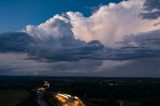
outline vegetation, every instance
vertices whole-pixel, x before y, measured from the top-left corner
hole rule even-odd
[[[31,96],[29,92],[25,90],[17,90],[10,89],[6,90],[0,90],[0,106],[16,106],[24,100],[30,97]]]
[[[54,104],[57,102],[52,99],[53,97],[53,93],[66,93],[72,95],[78,96],[86,105],[87,106],[120,106],[121,103],[122,105],[121,106],[160,106],[160,79],[158,78],[81,78],[67,77],[69,78],[61,77],[36,77],[32,78],[28,77],[10,77],[6,78],[2,77],[0,79],[0,106],[18,106],[31,106],[37,106],[35,98],[36,98],[36,94],[33,89],[40,83],[45,80],[50,81],[48,82],[52,85],[51,86],[47,91],[45,94],[44,99],[50,103],[53,102]],[[7,89],[9,90],[4,90]]]

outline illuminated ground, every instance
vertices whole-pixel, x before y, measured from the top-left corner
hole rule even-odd
[[[55,101],[55,99],[58,103],[58,105],[63,106],[85,106],[81,100],[77,97],[76,96],[72,96],[68,94],[56,93],[58,94],[53,94],[52,98],[51,96],[51,101]],[[50,86],[49,82],[45,81],[43,81],[43,82],[37,89],[37,103],[41,106],[49,106],[44,99],[44,97],[45,93]],[[57,104],[56,102],[52,102],[52,105],[55,106],[55,104]]]
[[[67,94],[61,94],[59,93],[53,96],[59,101],[61,106],[85,106],[83,103],[78,97],[69,95]]]

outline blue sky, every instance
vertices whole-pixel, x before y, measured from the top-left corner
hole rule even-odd
[[[37,25],[45,21],[50,18],[56,14],[60,14],[64,12],[71,11],[77,11],[81,12],[85,15],[87,16],[91,15],[92,11],[93,11],[92,8],[96,8],[95,9],[99,7],[99,5],[106,4],[107,4],[110,2],[118,2],[121,0],[0,0],[0,24],[1,22],[0,28],[0,32],[4,32],[22,29],[23,28],[28,24]]]

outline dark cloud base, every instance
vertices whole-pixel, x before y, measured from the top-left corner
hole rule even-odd
[[[12,52],[27,53],[28,55],[28,59],[42,60],[49,61],[75,61],[84,59],[99,60],[127,60],[146,57],[159,57],[160,55],[160,46],[159,48],[160,42],[160,30],[150,32],[146,33],[142,33],[138,35],[134,35],[126,37],[123,41],[116,44],[117,45],[122,45],[114,48],[110,47],[106,47],[102,45],[99,41],[92,41],[88,43],[82,42],[84,41],[77,40],[73,38],[68,38],[50,39],[45,41],[35,38],[30,35],[26,34],[28,33],[17,32],[0,34],[0,43],[1,47],[0,48],[0,52]]]

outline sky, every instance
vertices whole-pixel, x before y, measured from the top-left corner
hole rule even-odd
[[[60,14],[64,12],[71,11],[77,11],[81,12],[86,16],[88,16],[100,6],[100,5],[107,4],[111,1],[107,0],[67,0],[69,1],[63,0],[1,0],[0,3],[0,17],[1,17],[0,21],[1,25],[0,28],[0,32],[14,31],[22,28],[29,24],[36,25],[37,25],[45,21],[50,18],[56,14]],[[118,2],[121,0],[111,0],[114,2]]]
[[[76,76],[99,77],[160,77],[160,4],[160,0],[86,0],[29,0],[1,0],[0,3],[0,66],[0,75],[28,75],[59,76]]]

